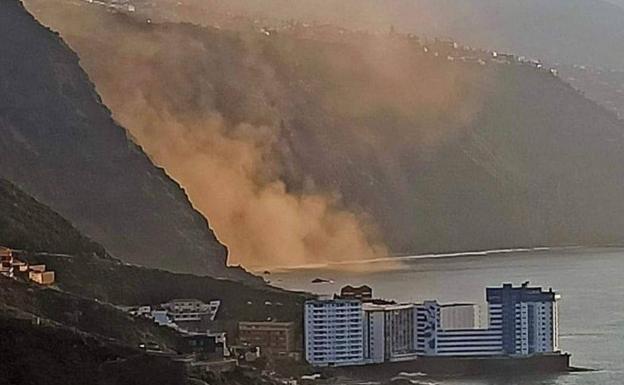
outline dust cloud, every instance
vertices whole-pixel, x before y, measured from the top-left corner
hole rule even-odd
[[[372,220],[363,213],[345,210],[338,194],[332,191],[291,191],[281,176],[282,162],[275,150],[279,143],[280,128],[278,115],[266,106],[273,90],[270,70],[249,56],[235,58],[253,75],[264,78],[268,95],[250,95],[255,91],[245,88],[245,79],[240,79],[240,96],[224,89],[219,74],[215,74],[215,53],[203,45],[201,39],[190,39],[181,44],[178,36],[166,26],[157,30],[123,17],[99,17],[98,12],[90,12],[84,5],[65,9],[44,2],[28,1],[29,8],[43,23],[59,31],[72,48],[79,53],[82,65],[96,84],[105,104],[111,108],[114,118],[122,124],[156,163],[163,166],[186,190],[194,206],[206,215],[220,240],[229,247],[229,264],[257,268],[366,260],[388,255],[388,251],[380,239]],[[224,117],[218,110],[228,109],[230,105],[247,103],[238,99],[250,100],[238,114],[242,118]],[[181,28],[194,31],[194,27],[188,25]],[[222,43],[233,43],[227,36]],[[236,67],[229,71],[237,76]]]
[[[254,268],[332,263],[349,268],[344,262],[378,259],[390,255],[375,221],[363,208],[343,200],[340,189],[319,182],[307,172],[316,172],[316,177],[338,170],[346,170],[345,178],[361,171],[337,164],[365,164],[374,160],[376,169],[382,170],[386,180],[371,182],[391,185],[399,199],[409,199],[413,181],[405,177],[405,171],[397,162],[397,154],[427,157],[427,149],[457,136],[456,131],[466,127],[481,107],[477,96],[466,94],[466,84],[471,81],[470,71],[423,57],[423,52],[407,40],[368,36],[352,38],[346,51],[338,44],[327,44],[313,40],[272,39],[256,32],[204,28],[186,23],[146,23],[136,18],[106,13],[87,5],[75,6],[61,0],[29,0],[25,2],[40,21],[56,30],[80,56],[81,62],[116,119],[123,125],[152,158],[185,188],[193,204],[206,215],[220,240],[230,248],[229,263]],[[299,159],[297,151],[307,151],[300,137],[315,139],[310,152]],[[307,124],[305,134],[297,136],[297,145],[288,142],[299,124]],[[321,166],[310,165],[310,160],[328,163]],[[361,194],[375,194],[374,189]]]
[[[276,130],[272,126],[254,127],[244,123],[231,128],[219,114],[195,123],[178,122],[169,112],[155,109],[151,104],[133,105],[132,111],[140,111],[140,116],[119,117],[130,125],[138,140],[158,163],[166,165],[168,171],[185,186],[193,202],[209,218],[219,237],[230,249],[230,264],[241,264],[253,268],[280,266],[295,266],[316,263],[369,259],[388,253],[383,245],[370,242],[370,229],[363,228],[365,221],[357,215],[339,208],[338,198],[329,194],[296,194],[288,191],[285,182],[278,178],[278,167],[271,153],[271,149],[276,140]]]

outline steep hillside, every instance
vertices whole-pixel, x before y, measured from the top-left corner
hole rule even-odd
[[[11,319],[0,313],[0,337],[2,341],[0,352],[3,358],[0,367],[2,374],[0,384],[5,385],[19,384],[24,385],[79,385],[90,384],[105,385],[110,384],[125,385],[179,385],[184,383],[186,378],[184,369],[181,365],[162,358],[150,357],[130,348],[117,345],[109,341],[78,333],[74,330],[54,325],[37,326],[28,319]]]
[[[167,349],[176,349],[179,338],[173,330],[155,325],[153,321],[145,319],[135,318],[109,304],[94,301],[93,298],[78,295],[54,289],[41,287],[30,283],[0,277],[0,314],[12,318],[41,318],[45,323],[74,328],[74,330],[104,338],[135,350],[139,343],[152,340],[157,342]]]
[[[296,252],[290,252],[285,234],[272,230],[276,223],[307,223],[305,214],[294,219],[271,207],[261,212],[260,230],[246,225],[258,214],[244,205],[248,196],[238,194],[241,186],[223,177],[226,196],[207,194],[206,178],[229,163],[215,144],[236,139],[256,151],[263,167],[241,167],[260,193],[265,179],[280,181],[289,198],[314,193],[334,193],[340,206],[372,221],[393,253],[405,253],[549,245],[619,243],[623,242],[624,208],[620,198],[624,192],[622,121],[587,99],[545,69],[503,58],[494,59],[486,52],[458,49],[447,43],[421,43],[418,39],[388,34],[374,36],[327,27],[307,28],[301,26],[281,31],[236,32],[188,25],[147,23],[87,6],[63,8],[60,1],[54,8],[38,2],[37,13],[47,24],[54,25],[80,54],[84,64],[115,113],[154,157],[184,182],[195,202],[212,217],[224,207],[233,207],[231,218],[216,225],[222,234],[245,234],[231,239],[232,246],[283,242],[287,256],[300,263]],[[304,233],[303,242],[312,243],[317,239]],[[220,120],[218,125],[206,124],[216,115]],[[141,76],[134,76],[140,66]]]
[[[175,351],[181,342],[178,335],[169,328],[156,326],[151,320],[134,318],[109,304],[95,301],[91,298],[69,294],[56,289],[46,288],[20,281],[13,280],[0,276],[0,352],[2,356],[0,384],[102,384],[182,384],[186,376],[184,367],[165,358],[153,357],[138,349],[138,343],[155,340],[165,351]]]
[[[183,190],[160,169],[154,166],[141,149],[128,138],[125,130],[114,122],[109,111],[101,102],[86,74],[80,68],[77,57],[57,35],[38,24],[17,0],[0,2],[0,123],[0,175],[14,182],[27,192],[71,221],[79,230],[104,246],[114,255],[134,263],[180,271],[192,271],[199,274],[225,275],[226,248],[217,240],[203,217],[193,209]]]
[[[263,320],[268,317],[291,321],[300,321],[302,304],[307,295],[287,291],[267,286],[259,287],[246,285],[242,283],[205,277],[201,277],[185,274],[177,274],[164,271],[126,265],[104,260],[99,258],[63,256],[44,254],[30,254],[21,257],[32,263],[45,263],[48,268],[56,272],[58,288],[68,293],[105,302],[127,306],[164,303],[176,298],[196,298],[207,302],[216,299],[223,301],[216,319],[234,327],[239,320]]]
[[[161,355],[155,356],[138,349],[139,344],[148,341],[157,343],[168,355],[180,351],[183,342],[179,334],[167,327],[159,327],[150,319],[132,317],[116,305],[158,304],[177,298],[218,299],[222,301],[215,328],[227,331],[230,338],[234,338],[239,320],[263,320],[270,318],[301,322],[301,308],[306,296],[262,285],[254,286],[239,282],[187,274],[179,274],[126,264],[108,257],[103,248],[83,236],[64,219],[8,182],[0,180],[0,244],[36,251],[16,251],[17,258],[30,263],[45,263],[48,270],[55,271],[56,281],[52,287],[36,285],[19,272],[14,280],[0,275],[0,356],[4,357],[0,365],[0,384],[99,384],[141,384],[162,385],[186,383],[188,373],[182,364]],[[233,383],[233,379],[225,377],[223,383]],[[243,378],[243,383],[253,383],[252,379]],[[75,255],[59,254],[73,250]]]
[[[624,71],[608,70],[593,67],[579,66],[569,66],[561,65],[557,67],[561,77],[563,79],[581,92],[589,98],[595,101],[605,108],[616,113],[620,119],[624,119]]]
[[[24,193],[8,181],[0,179],[0,245],[16,249],[32,251],[45,251],[54,253],[77,254],[96,254],[101,257],[106,257],[106,252],[103,247],[85,237],[66,220],[56,213]]]
[[[155,334],[153,323],[133,319],[109,304],[120,305],[159,304],[178,298],[196,298],[206,301],[217,299],[223,301],[217,319],[235,325],[238,320],[262,320],[268,317],[298,321],[301,315],[299,311],[306,296],[302,293],[295,293],[265,285],[256,285],[256,280],[246,283],[223,279],[176,273],[127,264],[109,257],[103,247],[82,236],[68,221],[24,193],[8,182],[0,179],[0,245],[22,249],[15,252],[19,258],[32,264],[44,263],[48,270],[55,271],[56,281],[53,290],[35,285],[4,279],[0,285],[0,311],[7,307],[55,321],[63,325],[76,327],[83,331],[112,338],[134,346],[142,339],[141,335]],[[167,332],[159,337],[152,337],[167,342]],[[126,328],[117,326],[126,323]]]

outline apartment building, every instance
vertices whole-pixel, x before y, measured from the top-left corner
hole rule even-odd
[[[210,328],[212,322],[216,317],[220,304],[220,300],[215,300],[205,303],[196,299],[175,299],[161,305],[162,309],[167,310],[167,316],[173,324],[184,330],[194,332],[202,332]]]
[[[293,322],[239,322],[238,327],[239,337],[239,341],[244,344],[260,348],[260,354],[264,356],[281,357],[291,356],[296,351],[295,327]]]
[[[305,302],[304,310],[305,356],[307,361],[314,366],[334,366],[362,364],[364,360],[363,335],[363,314],[361,301],[352,299],[326,299],[322,300],[310,300]]]
[[[502,288],[487,288],[486,293],[490,316],[490,325],[494,328],[500,328],[502,336],[502,345],[504,354],[511,355],[526,355],[559,351],[559,328],[558,301],[561,297],[551,289],[545,291],[538,287],[529,287],[529,282],[525,282],[519,287],[514,287],[510,284],[504,284]]]
[[[414,358],[417,351],[417,330],[416,325],[417,309],[414,304],[377,304],[367,303],[363,305],[364,317],[364,336],[363,343],[365,360],[370,363],[379,363],[387,361],[397,361]]]
[[[418,356],[478,357],[495,356],[522,356],[558,352],[559,319],[557,302],[560,296],[551,290],[545,291],[538,287],[529,287],[527,282],[517,288],[505,283],[502,287],[486,288],[489,316],[487,328],[479,328],[478,306],[473,304],[460,304],[442,305],[435,301],[426,301],[421,304],[405,304],[364,302],[358,299],[347,299],[341,298],[307,301],[304,310],[306,359],[311,364],[317,366],[361,365],[414,359]]]

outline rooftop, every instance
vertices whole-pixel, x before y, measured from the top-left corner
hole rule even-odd
[[[486,288],[486,300],[489,302],[499,302],[509,297],[524,302],[549,301],[547,300],[553,301],[561,298],[558,294],[554,292],[551,287],[547,292],[540,287],[529,287],[529,281],[525,281],[521,286],[514,286],[510,283],[506,283],[501,287],[492,287]]]
[[[440,307],[466,307],[470,306],[472,307],[477,306],[476,304],[472,303],[450,303],[448,304],[440,304]]]
[[[373,311],[378,310],[383,311],[387,311],[402,310],[414,308],[416,306],[413,304],[380,304],[368,303],[364,303],[363,305],[363,309],[369,311]]]
[[[276,326],[289,327],[294,325],[294,322],[271,321],[270,321],[240,321],[238,326],[264,326],[269,327]]]

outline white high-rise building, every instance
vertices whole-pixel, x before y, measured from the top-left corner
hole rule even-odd
[[[527,355],[558,352],[558,295],[551,290],[545,291],[538,287],[529,287],[527,282],[518,288],[506,283],[502,287],[486,289],[489,319],[487,328],[477,328],[479,317],[476,304],[441,305],[436,301],[426,301],[421,304],[401,304],[368,302],[364,304],[358,299],[332,299],[306,301],[304,311],[305,333],[305,353],[307,361],[314,366],[334,366],[389,362],[414,359],[417,355],[467,357]]]
[[[364,364],[363,327],[363,313],[361,301],[352,299],[328,299],[324,300],[310,300],[304,303],[305,354],[306,360],[314,366],[332,366]]]

